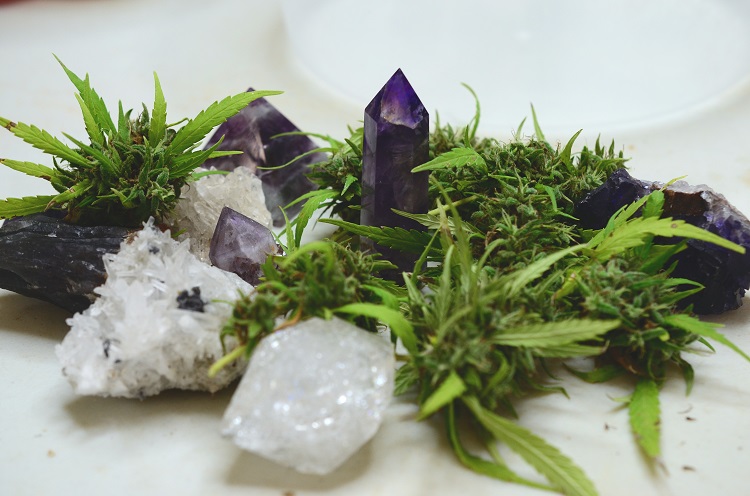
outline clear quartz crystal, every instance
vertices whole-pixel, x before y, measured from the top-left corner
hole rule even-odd
[[[209,247],[211,238],[222,210],[226,206],[271,229],[272,225],[271,215],[266,206],[261,180],[248,168],[240,167],[227,174],[214,174],[202,177],[197,181],[184,186],[181,193],[181,199],[167,221],[176,225],[178,229],[184,231],[180,239],[190,238],[191,251],[202,261],[209,263]]]
[[[328,321],[314,318],[267,336],[254,351],[247,370],[224,415],[223,433],[241,447],[304,473],[327,474],[343,463],[375,434],[382,420],[382,416],[392,396],[395,363],[392,346],[384,337],[370,333],[337,318]]]
[[[146,397],[172,388],[215,391],[224,387],[241,374],[243,361],[232,365],[213,378],[208,377],[208,368],[223,355],[219,333],[233,306],[223,302],[236,300],[238,290],[249,291],[252,287],[237,276],[201,262],[188,251],[188,242],[178,242],[172,239],[169,232],[160,232],[150,221],[133,239],[122,243],[119,253],[104,255],[107,282],[95,290],[100,296],[89,308],[66,321],[72,327],[56,350],[64,374],[77,394],[126,397]]]

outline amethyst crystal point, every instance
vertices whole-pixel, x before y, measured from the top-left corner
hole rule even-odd
[[[365,109],[363,155],[361,225],[399,227],[406,229],[421,229],[420,224],[394,213],[392,208],[413,213],[425,213],[429,207],[428,192],[428,172],[412,173],[413,168],[429,160],[429,116],[422,103],[401,70],[399,68]],[[373,247],[402,270],[412,270],[417,257],[372,244],[363,238],[363,246]]]
[[[283,207],[303,194],[312,190],[315,186],[306,176],[309,165],[326,160],[326,153],[315,153],[304,157],[283,168],[275,170],[261,170],[257,167],[274,167],[286,164],[302,154],[317,148],[314,142],[306,136],[301,135],[274,137],[279,134],[299,131],[298,128],[265,99],[261,98],[252,102],[244,109],[221,125],[208,141],[206,148],[216,144],[223,135],[224,139],[218,150],[240,150],[243,154],[216,158],[206,161],[202,167],[230,171],[241,166],[250,167],[262,181],[266,204],[273,217],[274,225],[278,227],[284,225],[284,217],[279,207]],[[291,217],[297,213],[303,204],[299,203],[286,212]]]
[[[261,266],[266,260],[268,256],[278,253],[278,246],[271,231],[261,224],[225,206],[221,213],[215,231],[211,240],[209,257],[213,265],[224,270],[235,273],[250,284],[257,285],[262,274]]]
[[[119,252],[121,242],[133,231],[123,227],[99,226],[88,227],[69,224],[52,214],[35,214],[6,220],[0,229],[0,288],[50,302],[72,312],[78,312],[87,308],[97,298],[93,290],[105,282],[106,274],[102,257],[106,254]]]
[[[664,190],[665,196],[664,215],[682,220],[723,237],[745,247],[748,252],[743,255],[703,241],[687,239],[687,248],[676,255],[673,260],[679,262],[671,275],[696,281],[706,286],[702,291],[685,299],[681,303],[692,304],[695,312],[701,314],[717,314],[740,307],[746,290],[750,285],[750,221],[721,195],[704,185],[692,187],[683,181],[678,181]],[[599,229],[605,226],[609,217],[622,207],[662,187],[662,184],[635,179],[622,168],[613,173],[603,185],[587,194],[576,206],[574,214],[584,228]]]

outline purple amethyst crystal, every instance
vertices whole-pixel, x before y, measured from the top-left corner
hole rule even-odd
[[[228,207],[224,207],[221,213],[210,244],[209,258],[213,265],[224,270],[235,273],[250,284],[257,285],[262,274],[261,266],[266,260],[268,256],[278,253],[278,246],[271,231],[261,224]]]
[[[747,252],[743,255],[703,241],[687,240],[687,248],[672,259],[678,263],[671,275],[696,281],[704,285],[703,290],[685,299],[681,303],[692,304],[695,312],[701,314],[716,314],[735,309],[742,305],[742,298],[750,284],[750,221],[721,195],[704,185],[693,187],[681,180],[665,189],[664,215],[685,221],[745,247]],[[609,217],[622,207],[662,187],[662,184],[635,179],[623,169],[617,169],[602,186],[590,192],[577,204],[574,214],[585,228],[598,229],[604,227]]]
[[[398,69],[365,109],[362,175],[362,199],[361,224],[367,226],[384,226],[408,229],[422,229],[419,224],[391,211],[396,209],[413,213],[425,213],[428,208],[428,172],[412,173],[413,168],[429,160],[429,116],[422,103],[401,70]],[[363,246],[374,248],[402,270],[412,270],[417,256],[375,245],[363,238]]]
[[[221,125],[208,141],[206,148],[215,144],[224,135],[224,140],[218,150],[240,150],[243,154],[210,159],[202,165],[206,168],[214,167],[220,170],[230,171],[242,165],[251,168],[261,178],[267,208],[271,212],[274,224],[278,227],[284,225],[284,217],[279,207],[283,207],[300,196],[312,190],[316,186],[305,176],[310,165],[326,159],[326,153],[312,153],[280,169],[272,170],[262,170],[257,167],[274,167],[286,164],[302,154],[317,148],[314,142],[306,136],[301,135],[273,137],[281,133],[298,132],[298,128],[265,99],[261,98],[252,102],[244,109]],[[303,204],[299,203],[287,211],[287,215],[291,217],[297,213]]]

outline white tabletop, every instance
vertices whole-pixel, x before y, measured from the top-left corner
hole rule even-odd
[[[396,399],[376,437],[335,473],[324,477],[301,475],[238,449],[219,435],[219,423],[232,391],[212,395],[173,391],[145,401],[76,397],[61,374],[53,349],[65,334],[67,313],[51,305],[0,290],[0,382],[4,393],[0,416],[0,493],[11,495],[102,494],[301,495],[308,494],[369,495],[543,494],[473,474],[458,463],[450,451],[440,419],[416,423],[413,397]],[[0,2],[0,116],[34,124],[60,136],[63,131],[79,137],[84,133],[73,89],[51,54],[57,54],[74,72],[87,73],[112,110],[120,98],[128,109],[153,102],[153,70],[158,72],[168,103],[170,121],[193,115],[213,101],[248,88],[284,90],[272,102],[302,129],[344,137],[348,123],[357,126],[366,102],[342,95],[293,57],[279,4],[257,0],[86,0]],[[652,470],[639,454],[628,425],[627,412],[611,399],[630,393],[632,384],[625,380],[595,387],[561,374],[570,399],[561,395],[535,396],[517,401],[521,422],[575,460],[604,495],[675,495],[746,494],[750,459],[750,364],[718,344],[716,354],[688,356],[697,373],[693,393],[686,397],[683,381],[675,374],[661,392],[663,469]],[[750,213],[750,80],[739,78],[732,85],[685,108],[641,120],[608,124],[582,132],[579,144],[592,144],[600,132],[626,152],[634,176],[665,181],[684,174],[691,183],[706,183],[725,194],[739,209]],[[47,193],[52,190],[42,181],[0,167],[0,198]],[[750,305],[716,319],[726,324],[724,332],[742,348],[750,351]],[[39,152],[5,132],[0,133],[0,157],[51,163]],[[546,138],[564,142],[580,127],[557,117]],[[584,67],[596,78],[595,61],[571,54],[571,77],[584,77]],[[539,478],[511,454],[508,459],[522,474]],[[507,140],[510,127],[479,130]],[[711,78],[711,72],[694,68],[694,77]],[[638,37],[620,24],[617,35]],[[441,108],[437,101],[424,103],[430,109]],[[463,89],[456,88],[457,98],[467,98]],[[340,70],[348,70],[347,59],[341,59]],[[335,32],[335,24],[320,28]],[[544,126],[544,109],[537,106]],[[384,81],[373,83],[374,93]]]

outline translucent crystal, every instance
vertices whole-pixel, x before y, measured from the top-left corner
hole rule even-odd
[[[207,369],[223,355],[219,332],[232,309],[231,305],[219,301],[233,301],[237,296],[237,290],[249,291],[251,287],[237,276],[201,262],[188,251],[188,242],[178,242],[172,239],[169,232],[162,232],[149,223],[133,239],[122,243],[119,253],[106,255],[104,260],[107,276],[106,283],[94,291],[101,296],[86,310],[67,320],[72,329],[55,349],[65,375],[77,394],[128,397],[145,397],[172,388],[215,391],[227,385],[241,373],[244,363],[238,363],[225,369],[214,378],[208,378]]]
[[[392,347],[387,340],[336,318],[329,321],[314,318],[267,336],[254,351],[247,370],[224,416],[223,433],[243,448],[302,472],[320,474],[329,473],[345,461],[376,433],[382,419],[382,414],[389,403],[393,389],[394,359]]]
[[[399,227],[406,229],[424,229],[420,224],[395,213],[392,209],[415,213],[426,213],[429,204],[428,195],[428,172],[414,173],[410,170],[429,160],[429,115],[416,93],[399,68],[382,88],[365,109],[362,173],[362,198],[361,225]],[[374,246],[376,250],[402,270],[412,270],[417,256],[379,246]],[[373,248],[372,243],[363,238],[364,246]]]
[[[262,272],[261,266],[269,256],[278,253],[278,246],[272,233],[268,228],[226,206],[222,211],[218,221],[211,241],[209,257],[214,266],[236,274],[246,281],[254,285],[258,284]]]
[[[239,168],[227,175],[218,174],[205,176],[195,182],[187,184],[182,190],[181,199],[167,221],[175,224],[178,229],[184,231],[180,239],[190,238],[191,251],[203,262],[209,262],[209,245],[222,209],[227,206],[269,228],[272,224],[271,215],[266,207],[261,180],[249,168]]]
[[[214,167],[221,170],[235,170],[239,167],[246,168],[258,175],[262,182],[266,205],[273,217],[274,226],[283,226],[285,221],[281,208],[311,190],[316,186],[305,176],[311,164],[326,160],[326,153],[308,153],[318,147],[308,136],[298,134],[279,136],[284,133],[291,133],[300,131],[292,122],[263,97],[252,102],[245,108],[219,126],[206,145],[206,149],[218,142],[220,138],[225,137],[218,150],[241,150],[242,154],[209,159],[203,167]],[[304,204],[300,202],[284,210],[289,218],[293,217]],[[272,169],[261,169],[257,167],[267,167]],[[281,168],[271,168],[287,164]],[[294,160],[304,154],[306,156]]]

